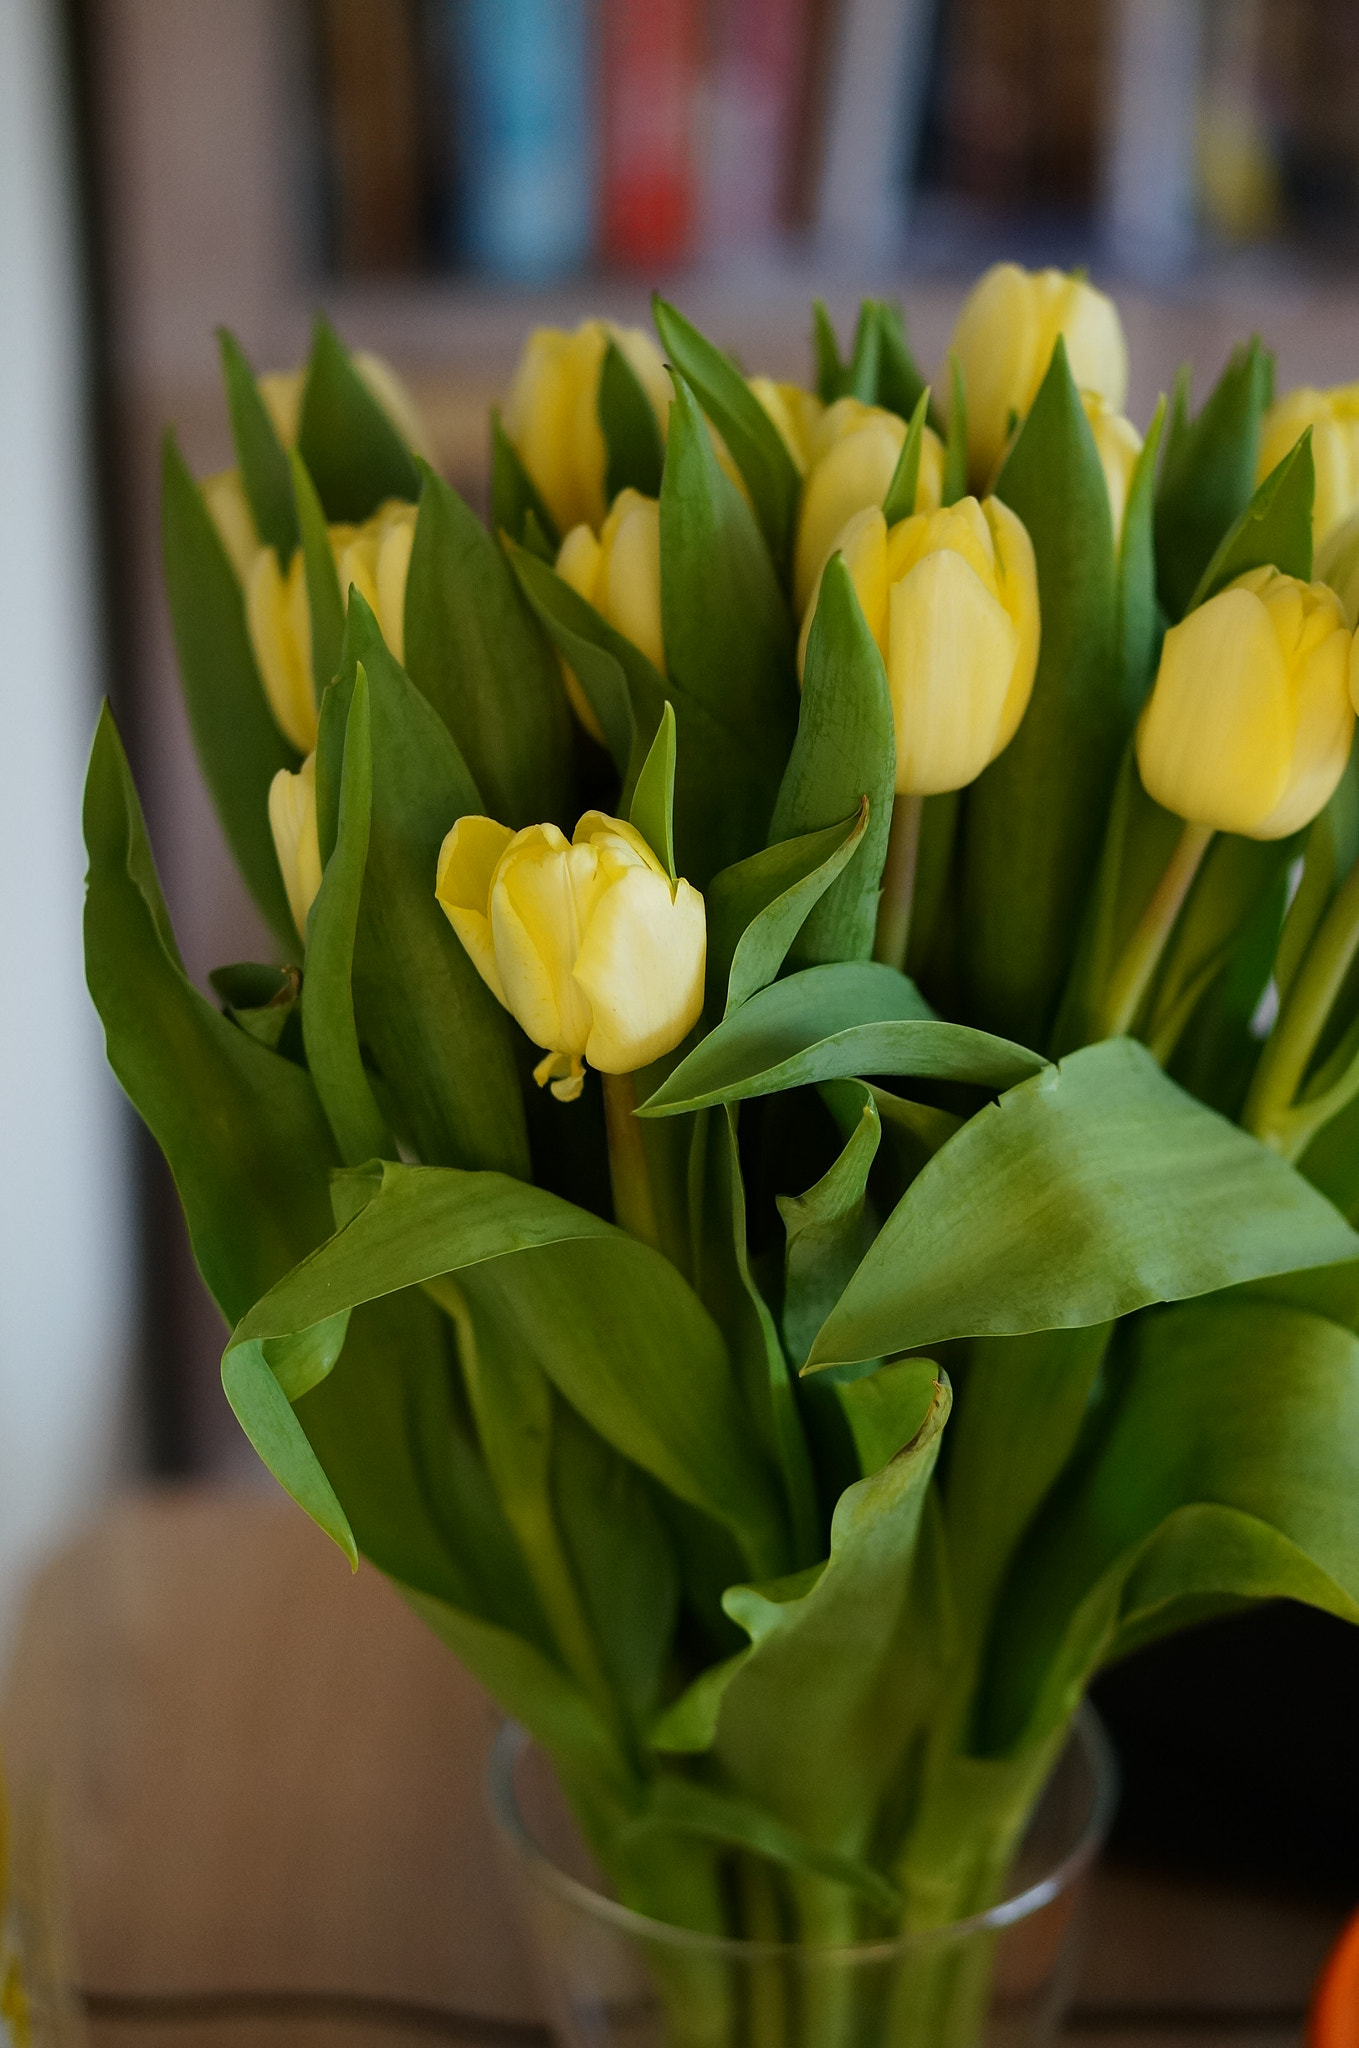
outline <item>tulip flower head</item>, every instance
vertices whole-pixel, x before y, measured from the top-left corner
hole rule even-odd
[[[598,380],[609,340],[622,352],[651,403],[663,435],[667,425],[672,388],[659,350],[644,331],[591,319],[573,333],[551,328],[535,328],[524,347],[504,408],[503,427],[563,535],[582,522],[597,531],[605,519],[607,453],[598,415]]]
[[[305,942],[308,915],[322,880],[316,800],[316,759],[314,751],[308,754],[296,774],[281,768],[273,778],[268,795],[268,815],[275,848],[293,918],[300,938]]]
[[[1329,586],[1340,598],[1349,627],[1353,630],[1359,625],[1359,509],[1333,530],[1317,550],[1314,563],[1315,577]]]
[[[1029,703],[1037,661],[1041,625],[1033,546],[1020,519],[999,500],[967,498],[946,509],[912,516],[889,529],[876,506],[855,516],[837,539],[860,603],[885,663],[896,725],[896,794],[920,796],[962,788],[1009,744]],[[802,655],[815,608],[815,592],[802,626]]]
[[[301,751],[308,751],[316,744],[318,716],[312,670],[311,624],[302,549],[296,549],[285,572],[271,546],[258,548],[245,581],[247,620],[251,642],[269,702],[281,731]],[[399,662],[404,660],[404,598],[417,514],[415,505],[395,499],[388,501],[363,525],[333,525],[328,531],[342,597],[347,604],[349,588],[357,587],[374,612],[385,641]]]
[[[1012,263],[998,263],[987,270],[969,294],[956,325],[951,346],[963,373],[967,411],[969,475],[978,483],[992,477],[1011,430],[1012,420],[1024,421],[1050,364],[1059,334],[1064,338],[1073,381],[1084,392],[1093,392],[1115,414],[1123,412],[1127,389],[1127,350],[1119,315],[1111,299],[1082,280],[1054,269],[1031,273]]]
[[[1133,475],[1143,447],[1143,437],[1126,417],[1110,407],[1096,391],[1081,391],[1082,403],[1090,426],[1108,490],[1115,550],[1120,545],[1124,516]]]
[[[1319,548],[1359,507],[1359,383],[1322,390],[1300,386],[1271,405],[1262,422],[1256,481],[1261,482],[1291,450],[1305,429],[1311,426],[1315,487],[1313,506],[1313,544]]]
[[[556,573],[593,606],[607,622],[639,648],[662,674],[665,670],[660,581],[660,526],[658,501],[629,488],[619,493],[597,539],[586,523],[573,528],[563,541],[556,564]],[[573,709],[591,735],[602,743],[603,735],[593,710],[573,671],[563,662],[563,676]]]
[[[1332,795],[1349,757],[1354,721],[1350,692],[1351,637],[1339,599],[1322,583],[1306,583],[1267,567],[1248,571],[1166,633],[1156,682],[1137,728],[1136,753],[1143,784],[1155,802],[1194,824],[1264,840],[1286,837],[1311,821]]]
[[[844,525],[855,513],[883,504],[906,438],[907,423],[897,414],[845,396],[827,407],[809,438],[807,469],[801,497],[794,563],[794,603],[801,613]],[[931,512],[941,504],[944,451],[937,435],[927,425],[923,431],[914,511]]]
[[[632,1073],[680,1043],[702,1011],[707,920],[702,895],[682,878],[673,884],[644,839],[630,824],[598,812],[586,812],[569,842],[555,824],[534,825],[515,833],[488,817],[464,816],[449,831],[439,855],[435,894],[482,979],[545,1054],[534,1075],[562,1101],[575,1100],[582,1090],[585,1062],[606,1074]]]

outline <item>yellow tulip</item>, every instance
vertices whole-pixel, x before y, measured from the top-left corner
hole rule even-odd
[[[793,384],[776,382],[764,375],[747,379],[749,388],[777,429],[800,475],[805,475],[812,459],[812,441],[825,409],[817,395]]]
[[[707,924],[703,896],[682,878],[673,887],[649,846],[631,825],[593,810],[581,818],[570,841],[551,823],[512,832],[488,817],[461,818],[442,842],[435,894],[483,980],[545,1054],[534,1076],[564,1102],[580,1096],[586,1062],[604,1074],[632,1073],[674,1047],[687,1035],[702,1011]]]
[[[1325,585],[1300,581],[1267,567],[1250,571],[1192,612],[1165,636],[1157,679],[1138,726],[1136,748],[1141,779],[1153,800],[1195,825],[1264,840],[1285,837],[1310,822],[1332,795],[1348,760],[1354,723],[1349,680],[1352,641],[1339,599]]]
[[[612,340],[624,355],[650,401],[663,434],[667,425],[672,388],[660,352],[644,331],[590,319],[573,333],[551,328],[535,328],[524,347],[504,408],[502,424],[562,534],[583,522],[597,531],[605,519],[607,454],[598,416],[598,380],[608,341]]]
[[[1064,338],[1073,380],[1080,389],[1096,393],[1113,413],[1122,413],[1127,391],[1127,349],[1117,308],[1108,297],[1081,280],[1055,269],[1029,273],[1013,263],[998,263],[987,270],[973,288],[960,312],[951,344],[963,373],[967,411],[969,475],[978,483],[991,477],[1011,431],[1011,415],[1020,422],[1026,417],[1049,366],[1059,334]]]
[[[1298,387],[1271,406],[1263,421],[1257,467],[1258,483],[1285,457],[1307,427],[1311,426],[1315,485],[1313,512],[1313,541],[1319,548],[1359,506],[1359,387],[1358,383],[1323,390],[1310,387]]]
[[[281,731],[301,751],[309,751],[316,743],[318,714],[312,671],[311,625],[302,550],[296,549],[285,573],[272,547],[258,548],[245,581],[247,620],[251,642],[270,705]],[[404,661],[404,597],[417,513],[414,504],[390,499],[363,525],[333,525],[328,530],[342,597],[347,604],[350,586],[357,587],[374,612],[387,645],[399,661]]]
[[[628,488],[619,493],[597,539],[588,524],[573,528],[562,544],[556,564],[556,573],[593,606],[607,622],[639,648],[662,674],[665,670],[661,607],[659,502]],[[571,668],[563,661],[563,675],[570,701],[586,730],[602,743],[603,735],[592,708]]]
[[[297,932],[305,943],[308,914],[320,886],[322,875],[318,830],[315,780],[316,764],[315,752],[309,753],[295,774],[285,769],[279,770],[271,782],[268,799],[268,813],[275,849]]]
[[[890,529],[877,506],[856,515],[837,538],[866,620],[884,658],[895,717],[897,795],[922,796],[957,789],[973,781],[1011,740],[1029,703],[1041,635],[1033,545],[1020,519],[999,500],[967,498],[946,509],[910,517]],[[804,654],[818,587],[804,619],[800,660]]]
[[[846,396],[827,407],[809,438],[809,461],[801,498],[794,564],[794,604],[801,613],[842,528],[854,514],[883,503],[905,441],[908,424],[896,414]],[[936,433],[924,427],[914,510],[919,513],[938,509],[942,493],[943,449]]]

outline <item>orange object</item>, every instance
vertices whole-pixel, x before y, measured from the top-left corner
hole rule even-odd
[[[1308,2048],[1359,2048],[1359,1916],[1358,1912],[1348,1924],[1325,1965],[1314,1992],[1308,2024]]]

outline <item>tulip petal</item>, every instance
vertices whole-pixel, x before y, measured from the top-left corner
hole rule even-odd
[[[897,415],[844,398],[830,408],[819,425],[814,446],[814,461],[804,485],[795,552],[794,575],[794,605],[799,614],[805,611],[817,579],[848,519],[867,508],[881,505],[893,477],[906,433],[906,423]]]
[[[1137,759],[1144,786],[1155,801],[1191,822],[1253,835],[1282,801],[1287,786],[1293,750],[1295,720],[1284,659],[1265,604],[1251,591],[1237,587],[1222,591],[1166,634],[1156,685],[1137,729]]]
[[[508,1006],[495,959],[489,912],[491,885],[498,862],[514,836],[510,829],[487,817],[470,814],[458,820],[443,841],[437,866],[435,895],[481,977],[502,1004]]]
[[[514,838],[501,861],[491,892],[491,926],[496,958],[508,1006],[530,1038],[551,1051],[584,1053],[590,1028],[589,1005],[572,976],[582,935],[603,884],[595,851],[590,846],[570,846],[558,829],[550,824],[527,828]]]
[[[684,880],[678,882],[673,899],[667,879],[646,866],[629,868],[600,896],[576,961],[575,978],[589,1002],[594,1020],[584,1050],[588,1062],[601,1072],[630,1072],[646,1065],[679,1042],[697,1021],[702,1009],[706,955],[706,921],[703,897]]]
[[[272,548],[262,548],[256,557],[246,587],[247,621],[251,643],[274,717],[285,736],[304,754],[316,746],[317,714],[311,671],[311,634],[301,550],[295,552],[285,579]]]
[[[1354,733],[1354,719],[1349,690],[1351,636],[1346,630],[1334,630],[1303,659],[1293,678],[1297,719],[1293,751],[1294,778],[1282,802],[1256,830],[1255,837],[1281,839],[1309,823],[1330,799],[1347,765]]]
[[[961,555],[946,549],[926,555],[889,593],[890,639],[887,667],[896,730],[898,792],[926,796],[970,784],[999,749],[998,739],[1019,649],[1019,635],[1006,610]]]

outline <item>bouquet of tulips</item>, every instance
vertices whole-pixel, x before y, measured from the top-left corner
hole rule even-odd
[[[1141,437],[1124,416],[1127,356],[1115,306],[1082,279],[998,265],[967,299],[942,378],[926,386],[895,306],[864,303],[848,361],[818,306],[813,390],[753,378],[661,299],[653,340],[603,322],[531,335],[493,436],[488,524],[421,458],[420,426],[393,375],[319,325],[305,372],[257,379],[229,334],[221,346],[237,467],[199,483],[165,445],[164,566],[189,715],[226,835],[275,938],[274,959],[216,971],[211,1001],[185,977],[115,726],[102,718],[87,783],[87,969],[115,1070],[169,1159],[201,1270],[226,1319],[225,1392],[262,1460],[350,1558],[369,1557],[550,1755],[592,1849],[623,1902],[689,1929],[844,1944],[945,1925],[990,1904],[1093,1674],[1168,1630],[1277,1595],[1359,1620],[1359,784],[1352,760],[1359,442],[1348,393],[1273,395],[1271,357],[1252,341],[1195,412],[1187,372]],[[872,2036],[845,2006],[787,2021],[809,2048],[874,2038],[970,2039],[979,1990],[941,1977]],[[676,2040],[734,2044],[747,2023],[708,1976],[681,1973],[669,1987]]]

